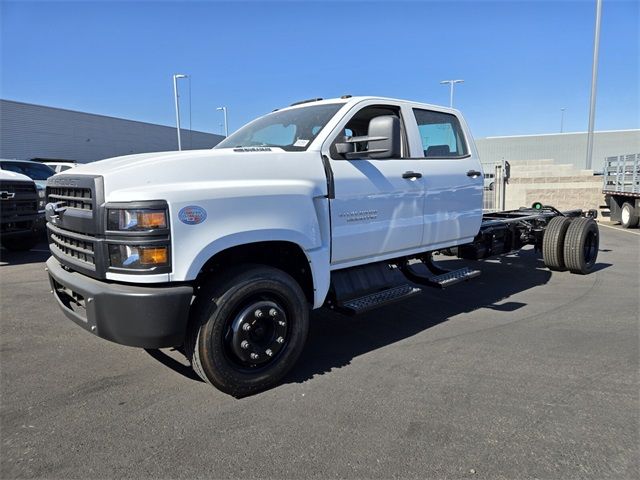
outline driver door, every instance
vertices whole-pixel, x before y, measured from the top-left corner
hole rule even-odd
[[[323,154],[328,158],[333,172],[335,197],[330,200],[332,242],[331,263],[337,266],[349,266],[395,256],[420,247],[423,231],[424,184],[419,169],[419,161],[408,159],[408,143],[403,139],[400,158],[374,159],[368,158],[366,148],[360,144],[356,147],[363,155],[346,159],[336,152],[335,144],[345,137],[367,136],[369,120],[380,115],[396,115],[400,118],[402,139],[406,138],[399,105],[374,103],[359,107],[358,111],[350,112],[332,135]]]

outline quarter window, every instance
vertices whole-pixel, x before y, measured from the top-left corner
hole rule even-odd
[[[425,158],[452,158],[466,156],[468,152],[467,148],[459,121],[455,115],[438,112],[416,109],[414,109],[414,113],[417,123],[423,149],[423,154]]]

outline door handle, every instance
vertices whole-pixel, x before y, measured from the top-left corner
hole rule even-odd
[[[474,178],[478,177],[482,175],[482,172],[477,171],[473,170],[469,170],[466,175],[470,177]]]
[[[422,174],[418,172],[408,171],[404,173],[403,172],[402,178],[405,179],[417,179],[422,178]]]

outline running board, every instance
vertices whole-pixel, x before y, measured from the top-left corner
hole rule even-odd
[[[406,284],[386,289],[378,292],[352,299],[336,304],[335,309],[351,315],[359,314],[378,307],[408,298],[420,293],[422,289]]]
[[[423,275],[416,273],[408,263],[406,263],[398,266],[407,279],[416,284],[442,289],[461,282],[477,277],[482,273],[478,270],[473,270],[467,267],[456,270],[450,271],[445,270],[433,264],[430,258],[426,259],[422,261],[428,269],[435,274],[431,275]]]

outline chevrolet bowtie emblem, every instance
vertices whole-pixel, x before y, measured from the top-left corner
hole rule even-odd
[[[2,200],[6,200],[11,199],[15,197],[15,193],[6,191],[0,191],[0,199]]]

